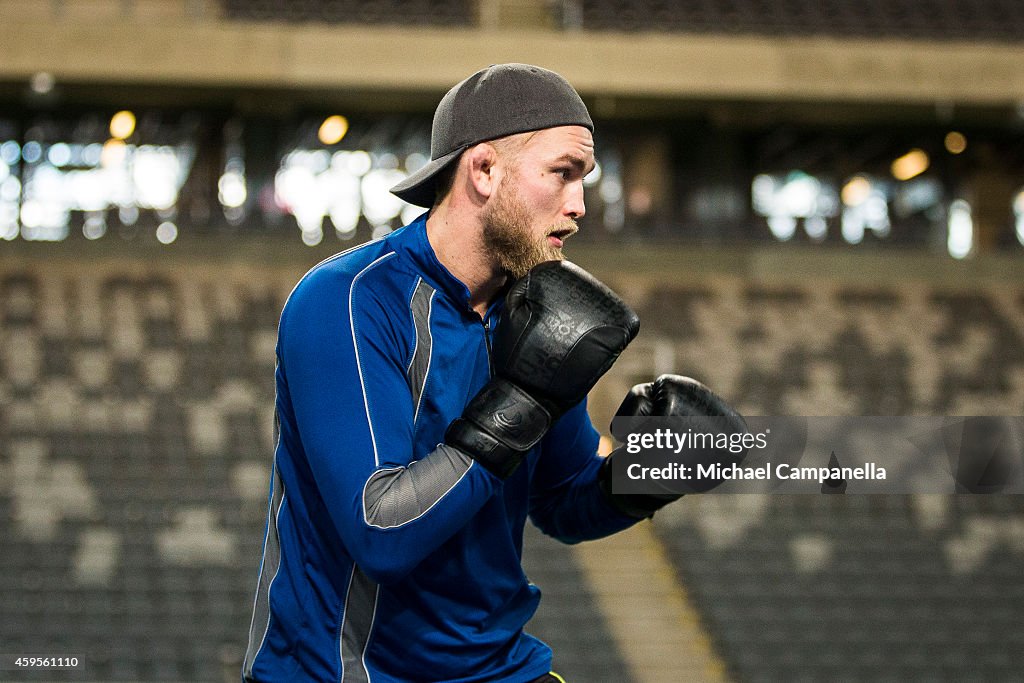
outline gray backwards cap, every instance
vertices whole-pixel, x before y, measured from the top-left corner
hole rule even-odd
[[[456,160],[463,151],[477,143],[519,133],[566,125],[579,125],[594,131],[593,123],[585,105],[573,87],[561,76],[547,69],[525,64],[512,63],[491,66],[478,72],[456,85],[443,97],[434,114],[431,137],[431,161],[391,189],[393,193],[406,202],[423,207],[434,205],[437,175]]]

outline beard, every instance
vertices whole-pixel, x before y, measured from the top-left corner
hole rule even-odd
[[[525,276],[532,268],[540,263],[553,260],[564,260],[562,249],[549,243],[548,234],[557,231],[567,231],[571,234],[579,230],[574,220],[568,219],[555,225],[538,238],[531,228],[530,212],[526,204],[512,186],[496,196],[493,203],[486,209],[482,217],[484,246],[498,267],[515,279]]]

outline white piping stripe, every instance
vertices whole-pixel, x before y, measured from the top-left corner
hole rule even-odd
[[[374,452],[375,467],[379,467],[379,458],[375,436],[367,398],[359,354],[358,343],[356,337],[356,326],[352,314],[352,306],[354,293],[357,282],[370,268],[395,255],[395,252],[390,252],[379,257],[361,270],[354,278],[350,286],[349,297],[349,319],[355,356],[364,403],[365,412]]]
[[[285,301],[285,307],[300,284],[315,270],[321,266],[336,259],[347,255],[357,250],[370,246],[379,242],[385,238],[378,238],[378,239],[354,246],[342,252],[335,254],[324,259],[309,269],[293,287]]]

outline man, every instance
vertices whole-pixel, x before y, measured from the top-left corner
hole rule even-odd
[[[638,319],[609,289],[561,258],[561,247],[585,212],[582,179],[594,166],[592,120],[575,90],[557,74],[534,66],[511,64],[487,67],[456,86],[441,100],[433,120],[432,161],[393,189],[399,197],[432,210],[391,235],[330,258],[312,269],[296,286],[284,308],[279,328],[276,406],[279,432],[270,492],[268,525],[243,674],[247,681],[550,681],[551,649],[522,630],[538,605],[539,594],[521,570],[522,533],[527,516],[543,531],[567,543],[596,538],[625,529],[673,498],[612,497],[586,409],[585,395],[638,330]],[[624,406],[633,414],[661,414],[672,387],[664,382],[637,388]]]

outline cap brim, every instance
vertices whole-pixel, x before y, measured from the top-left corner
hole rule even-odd
[[[430,209],[434,204],[436,193],[436,176],[454,161],[466,148],[462,147],[436,159],[432,160],[399,183],[392,187],[390,191],[401,199],[411,204]]]

